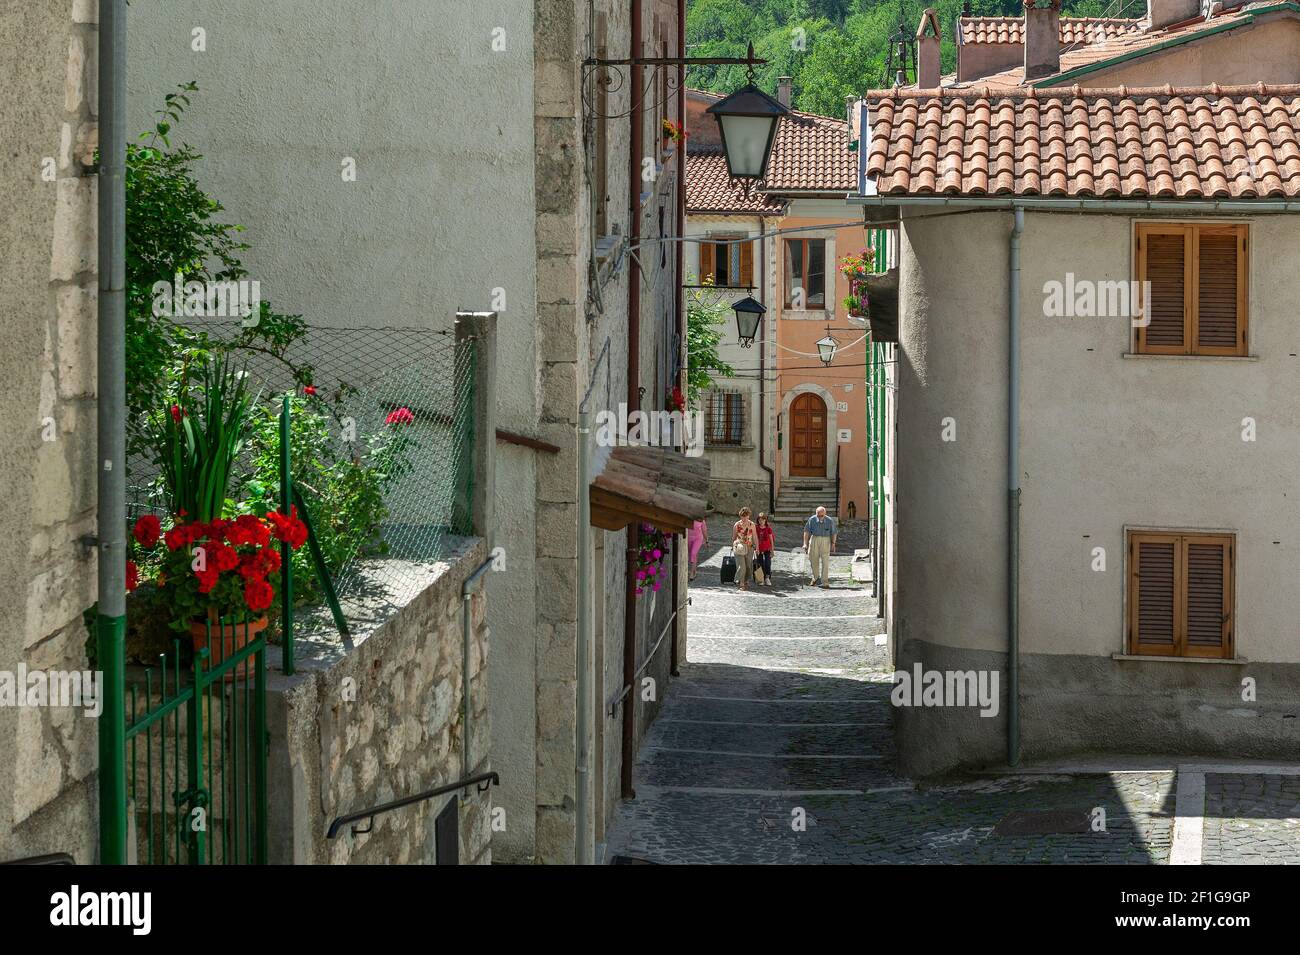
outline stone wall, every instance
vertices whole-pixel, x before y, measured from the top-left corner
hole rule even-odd
[[[6,64],[5,96],[11,108],[0,111],[0,142],[5,143],[6,187],[0,191],[0,218],[7,226],[0,238],[0,285],[6,292],[5,320],[0,328],[0,418],[9,436],[0,471],[7,502],[0,512],[0,531],[8,544],[0,555],[0,669],[80,670],[87,667],[82,612],[96,601],[94,549],[84,540],[95,532],[95,519],[96,181],[90,167],[97,138],[97,5],[91,0],[34,0],[0,9],[0,60]],[[82,863],[94,862],[96,822],[95,774],[97,737],[94,720],[75,708],[3,708],[0,716],[0,860],[65,850]]]
[[[271,863],[394,864],[433,864],[435,856],[434,819],[457,794],[440,796],[377,816],[370,832],[354,835],[346,825],[332,841],[324,837],[334,818],[461,779],[465,736],[462,715],[463,583],[486,558],[486,544],[476,539],[466,542],[433,577],[431,584],[370,634],[354,634],[354,648],[343,650],[335,639],[300,644],[297,674],[285,678],[273,658],[268,718],[271,741],[269,780]],[[486,599],[481,582],[470,601],[471,775],[489,770],[490,721],[487,704],[488,629],[485,622]],[[472,791],[460,810],[460,863],[491,863],[492,791]]]
[[[574,859],[576,790],[574,736],[576,708],[577,533],[577,499],[582,476],[577,473],[575,429],[579,404],[590,388],[589,412],[612,410],[628,399],[628,275],[641,267],[640,407],[661,408],[671,367],[676,248],[650,242],[652,236],[676,230],[677,157],[665,159],[660,150],[660,78],[653,70],[643,70],[646,95],[634,94],[628,68],[610,88],[602,118],[584,110],[581,61],[589,56],[628,58],[631,37],[630,4],[617,0],[596,0],[592,12],[586,0],[534,0],[534,89],[537,201],[536,231],[540,417],[537,434],[563,450],[538,456],[536,547],[536,835],[531,860],[568,863]],[[590,588],[599,594],[591,663],[595,673],[592,752],[593,811],[588,840],[619,796],[621,708],[610,718],[605,704],[621,691],[627,534],[601,533]],[[644,103],[644,154],[655,174],[642,182],[640,267],[625,253],[620,267],[601,259],[592,270],[596,206],[604,204],[606,238],[613,244],[629,234],[630,108],[633,94]],[[642,0],[643,56],[673,54],[676,44],[676,0]],[[665,589],[652,613],[646,601],[638,608],[637,663],[660,632],[671,601]],[[669,652],[666,644],[647,674],[657,678],[661,700]],[[658,709],[638,706],[638,731]],[[600,101],[594,76],[587,92],[594,108]],[[594,184],[606,184],[601,196]]]

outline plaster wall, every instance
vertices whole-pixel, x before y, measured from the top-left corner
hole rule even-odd
[[[1022,256],[1020,606],[1025,748],[1031,755],[1096,748],[1267,756],[1297,742],[1284,715],[1300,710],[1300,651],[1292,628],[1300,599],[1287,584],[1297,570],[1286,543],[1300,535],[1300,515],[1289,499],[1300,431],[1286,410],[1293,401],[1296,328],[1288,306],[1300,292],[1296,276],[1269,263],[1300,242],[1300,228],[1287,217],[1255,217],[1251,225],[1249,357],[1240,359],[1130,357],[1130,319],[1048,317],[1044,285],[1055,280],[1125,281],[1131,277],[1133,220],[1126,216],[1027,214]],[[909,217],[902,230],[902,298],[898,454],[899,581],[897,630],[901,664],[1003,667],[1006,644],[1006,276],[1009,213],[975,213],[955,218]],[[1132,527],[1229,530],[1237,535],[1236,628],[1239,666],[1112,660],[1124,649],[1125,531]],[[919,770],[999,757],[1006,714],[990,720],[949,709],[900,712],[906,762]],[[1240,706],[1241,678],[1267,673],[1275,690],[1255,707]],[[1257,440],[1242,441],[1245,418],[1256,420]],[[1105,570],[1095,569],[1098,546],[1105,549]],[[956,440],[943,440],[950,423]]]
[[[779,222],[779,229],[812,229],[780,237],[771,243],[774,275],[773,311],[780,316],[777,325],[778,404],[783,448],[778,452],[777,483],[790,479],[789,433],[789,406],[796,395],[806,390],[819,395],[827,406],[827,479],[834,479],[838,469],[841,485],[839,517],[848,516],[850,501],[857,516],[864,517],[868,509],[866,406],[867,327],[864,320],[850,318],[842,301],[849,295],[849,282],[839,270],[839,258],[861,251],[867,242],[862,226],[834,227],[854,219],[853,210],[842,201],[800,199],[791,203],[790,214]],[[785,239],[822,238],[826,243],[827,290],[825,308],[798,310],[785,308]],[[822,366],[815,343],[826,335],[828,326],[840,346],[830,367]],[[841,430],[849,433],[847,441],[840,441]]]
[[[1215,83],[1222,85],[1253,84],[1259,82],[1270,84],[1290,84],[1300,81],[1300,22],[1292,16],[1257,19],[1253,24],[1080,76],[1074,81],[1085,87],[1113,87],[1124,85],[1132,87],[1193,86]],[[1215,25],[1212,19],[1206,29]]]
[[[759,450],[761,429],[767,424],[760,415],[760,392],[765,388],[774,394],[774,387],[759,378],[760,356],[766,351],[765,370],[770,381],[775,381],[773,362],[775,347],[771,331],[775,324],[774,311],[763,317],[759,329],[759,337],[749,349],[740,346],[733,312],[727,310],[718,347],[719,358],[738,372],[735,377],[716,377],[715,384],[721,389],[742,392],[745,396],[745,432],[742,444],[737,447],[706,445],[705,454],[713,469],[710,502],[711,506],[729,511],[737,510],[741,503],[754,503],[747,497],[743,502],[733,496],[737,488],[761,488],[761,502],[757,509],[767,509],[767,474],[760,465]],[[756,236],[776,227],[776,219],[768,221],[749,217],[689,215],[687,219],[687,236]],[[772,304],[770,267],[765,253],[774,240],[758,241],[752,241],[754,289],[718,290],[712,293],[729,305],[750,295],[770,308]],[[698,284],[700,253],[700,242],[688,242],[685,247],[685,267],[688,284]],[[770,394],[765,407],[767,421],[772,420]],[[767,440],[767,461],[771,460],[771,442]],[[702,398],[701,408],[707,415],[707,400]]]
[[[129,129],[144,129],[166,93],[193,78],[201,89],[178,127],[178,136],[203,154],[199,181],[226,205],[228,219],[247,226],[245,264],[275,308],[304,315],[310,325],[450,328],[457,309],[498,310],[498,427],[528,435],[536,432],[540,389],[535,232],[518,226],[534,217],[534,5],[495,0],[468,5],[451,0],[391,0],[380,8],[333,0],[289,0],[271,5],[242,0],[215,5],[194,0],[134,0],[129,12]],[[535,643],[504,640],[490,675],[494,764],[504,783],[493,795],[506,810],[508,827],[495,840],[503,858],[531,856],[534,837]],[[517,493],[536,481],[534,451],[498,443],[497,543],[505,549],[508,572],[488,575],[489,625],[500,634],[534,633],[536,509],[532,495]],[[347,160],[355,161],[355,182],[342,175]],[[203,29],[206,49],[196,50],[195,29]]]

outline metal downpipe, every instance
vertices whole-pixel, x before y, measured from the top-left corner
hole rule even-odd
[[[1009,306],[1008,367],[1008,441],[1007,480],[1008,484],[1007,539],[1008,711],[1007,744],[1007,759],[1010,766],[1018,766],[1020,749],[1019,730],[1019,527],[1020,487],[1019,477],[1020,375],[1021,324],[1020,303],[1021,276],[1020,244],[1024,226],[1024,209],[1015,206],[1009,245],[1009,269],[1008,284]]]
[[[97,344],[97,496],[98,598],[96,625],[98,666],[104,673],[104,709],[99,727],[100,863],[124,864],[127,860],[124,674],[126,523],[125,450],[125,210],[126,0],[101,0],[98,38],[99,70],[98,268],[99,280]]]
[[[577,548],[578,566],[576,655],[575,800],[575,862],[579,865],[591,864],[591,855],[587,835],[589,812],[590,734],[592,680],[590,670],[590,651],[592,624],[590,582],[592,561],[591,556],[589,463],[591,426],[589,412],[579,411],[577,424],[578,508],[578,532]]]

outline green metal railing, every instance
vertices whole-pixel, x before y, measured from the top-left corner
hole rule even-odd
[[[127,749],[128,787],[137,862],[148,864],[265,864],[268,844],[266,783],[267,762],[265,630],[251,634],[249,620],[205,620],[205,646],[195,650],[189,667],[182,666],[182,642],[176,639],[171,653],[160,655],[158,666],[144,669],[130,684],[125,744]]]

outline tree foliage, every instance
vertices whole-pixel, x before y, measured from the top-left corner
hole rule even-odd
[[[792,106],[802,111],[837,117],[844,113],[845,97],[892,85],[893,78],[885,76],[890,35],[901,29],[908,38],[914,37],[922,10],[929,5],[937,9],[942,31],[941,56],[944,73],[956,70],[955,25],[962,8],[962,0],[940,0],[931,4],[896,0],[688,0],[687,41],[691,57],[743,57],[748,43],[753,41],[756,56],[769,61],[755,70],[756,84],[770,93],[775,91],[779,75],[793,77]],[[738,66],[692,67],[687,76],[690,86],[726,93],[745,84],[746,68]],[[1065,0],[1064,14],[1074,16],[1139,16],[1144,0]],[[1022,16],[1023,0],[971,0],[972,14],[991,16]]]
[[[707,288],[687,288],[686,293],[687,317],[687,401],[689,406],[697,407],[701,393],[713,387],[713,376],[729,377],[734,374],[733,368],[721,358],[717,350],[730,310],[728,303],[719,297],[714,290]]]

